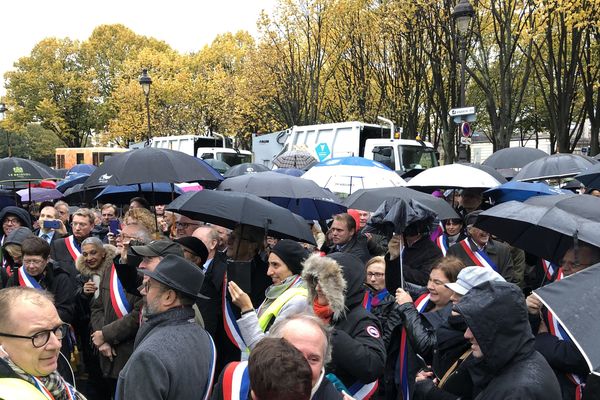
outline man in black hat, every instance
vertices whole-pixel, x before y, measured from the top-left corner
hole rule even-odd
[[[489,233],[474,226],[478,216],[483,210],[476,210],[466,215],[465,220],[468,237],[455,244],[448,249],[447,255],[455,256],[459,258],[467,265],[473,265],[483,267],[490,267],[500,274],[507,282],[518,283],[518,280],[515,275],[509,245],[492,239]]]
[[[136,337],[134,352],[119,376],[115,398],[131,400],[152,398],[177,399],[206,398],[212,385],[216,356],[213,342],[210,336],[205,330],[194,323],[194,313],[192,306],[199,297],[204,277],[202,271],[195,265],[181,257],[170,254],[163,258],[152,271],[146,269],[140,270],[146,277],[141,293],[144,297],[144,308],[147,319],[142,323]]]
[[[184,254],[184,258],[191,262],[195,264],[204,272],[206,272],[204,266],[204,265],[208,258],[208,250],[205,244],[198,238],[191,236],[186,236],[173,240],[181,246]]]

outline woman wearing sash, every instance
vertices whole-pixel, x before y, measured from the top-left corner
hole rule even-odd
[[[300,275],[302,271],[302,264],[309,254],[299,243],[285,239],[278,241],[269,254],[267,275],[272,279],[273,284],[266,289],[264,302],[255,310],[250,298],[234,281],[229,282],[228,289],[233,302],[241,311],[241,317],[236,321],[244,343],[250,350],[261,339],[278,317],[303,312],[306,308],[307,290]]]
[[[457,243],[466,238],[466,234],[464,232],[464,227],[463,220],[459,218],[454,219],[448,219],[441,221],[443,228],[443,233],[436,238],[435,242],[442,252],[445,257],[449,248],[453,245]]]
[[[98,287],[93,281],[85,283],[82,290],[86,294],[98,292],[98,296],[91,303],[91,323],[92,333],[91,337],[93,344],[100,353],[100,366],[106,382],[106,391],[114,393],[118,375],[133,352],[134,340],[139,326],[140,310],[142,303],[142,298],[125,292],[117,276],[113,260],[110,256],[115,254],[110,247],[105,247],[98,238],[87,238],[82,244],[82,253],[85,249],[89,259],[92,252],[96,252],[96,261],[90,264],[98,264],[103,271]]]
[[[423,360],[430,366],[436,341],[436,329],[444,323],[450,315],[452,304],[450,300],[453,292],[444,285],[451,282],[455,282],[460,271],[465,265],[461,260],[455,257],[445,257],[435,263],[430,273],[426,292],[419,294],[414,301],[410,294],[401,288],[396,291],[396,303],[398,304],[402,322],[397,326],[392,335],[392,342],[389,346],[386,373],[386,398],[391,399],[412,397],[415,376],[419,370],[425,367]]]

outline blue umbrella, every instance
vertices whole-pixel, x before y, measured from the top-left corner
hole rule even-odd
[[[67,178],[75,174],[84,173],[88,175],[88,176],[92,174],[97,168],[95,165],[89,164],[77,164],[71,168],[67,171],[66,176]]]
[[[513,180],[496,187],[486,190],[483,194],[492,198],[496,204],[502,203],[513,200],[522,202],[534,196],[551,195],[570,193],[570,192],[563,190],[554,188],[544,183],[532,183],[516,181]]]
[[[128,204],[133,197],[141,196],[147,198],[151,203],[158,204],[167,204],[184,192],[181,189],[173,186],[169,183],[144,183],[139,185],[113,186],[108,186],[101,191],[93,200],[103,202],[109,202],[117,204]]]
[[[77,184],[82,183],[91,175],[87,173],[74,173],[66,176],[68,177],[65,180],[61,181],[57,184],[56,189],[63,193],[68,189],[72,187]]]

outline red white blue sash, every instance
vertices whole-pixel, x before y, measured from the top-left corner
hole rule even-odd
[[[410,400],[408,369],[407,332],[405,327],[402,327],[400,340],[399,363],[399,381],[403,400]],[[430,294],[427,292],[418,297],[414,303],[415,307],[419,313],[423,313],[430,301]]]
[[[213,340],[211,336],[207,333],[210,340],[211,349],[210,364],[210,371],[208,380],[204,388],[204,396],[201,398],[204,400],[210,399],[211,394],[213,385],[214,377],[216,369],[216,358],[217,354],[215,345]]]
[[[570,337],[557,319],[550,310],[546,310],[546,314],[548,321],[550,333],[554,336],[563,341],[571,342]],[[583,379],[579,376],[575,374],[571,373],[566,373],[567,378],[575,385],[575,400],[581,400],[582,396],[582,392],[585,385]]]
[[[113,263],[111,267],[110,276],[110,297],[112,306],[119,320],[132,311],[132,307],[128,301],[126,297],[125,291],[117,275],[116,269],[114,263]]]
[[[440,234],[435,240],[436,245],[439,247],[442,252],[443,256],[446,256],[449,247],[448,243],[448,239],[446,234]]]
[[[37,280],[32,276],[27,273],[24,266],[23,266],[18,269],[18,277],[19,285],[22,287],[28,287],[36,289],[43,290],[43,289]]]
[[[562,268],[563,267],[559,267],[557,272],[556,277],[554,281],[558,281],[564,278],[564,272]]]
[[[242,362],[232,362],[227,365],[224,372],[222,394],[223,392],[223,400],[247,400],[250,392],[250,382],[248,368],[248,364],[247,360]]]
[[[488,267],[499,273],[498,268],[484,251],[478,249],[475,253],[472,249],[468,237],[459,242],[461,246],[466,253],[468,257],[472,260],[475,265],[482,267]]]
[[[224,328],[227,335],[230,341],[237,347],[242,351],[247,351],[248,347],[245,343],[241,334],[239,326],[237,325],[236,318],[230,303],[227,298],[227,274],[224,275],[222,294],[222,309]]]
[[[73,235],[69,235],[65,240],[65,244],[67,249],[74,261],[75,263],[77,259],[81,254],[81,253],[76,245],[75,240]]]
[[[551,282],[555,280],[555,275],[560,267],[549,261],[544,259],[540,259],[540,262],[545,274],[546,278],[549,282]]]
[[[363,384],[358,382],[348,388],[349,393],[354,399],[359,400],[363,400],[370,399],[374,395],[378,388],[378,380],[375,381],[368,384]]]
[[[39,391],[49,400],[55,400],[55,398],[52,394],[46,387],[37,377],[30,375],[33,378],[34,384]],[[72,400],[76,399],[75,393],[73,387],[62,378],[63,383],[64,387],[67,394],[67,399]]]

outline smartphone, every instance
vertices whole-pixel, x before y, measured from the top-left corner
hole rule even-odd
[[[61,226],[60,221],[56,220],[47,220],[43,221],[43,228],[46,229],[60,229]]]
[[[115,235],[115,236],[119,234],[120,227],[120,223],[119,220],[115,219],[109,221],[109,231]]]

